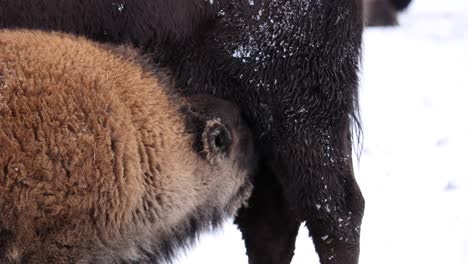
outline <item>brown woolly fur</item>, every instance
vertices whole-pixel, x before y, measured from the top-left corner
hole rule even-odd
[[[140,65],[141,59],[129,48],[115,49],[80,38],[60,33],[47,33],[36,31],[0,31],[0,263],[157,263],[171,260],[174,251],[197,237],[198,232],[218,226],[225,218],[233,215],[249,196],[251,189],[249,174],[254,164],[252,137],[235,105],[209,96],[200,96],[183,99],[170,94],[163,83],[149,67]]]

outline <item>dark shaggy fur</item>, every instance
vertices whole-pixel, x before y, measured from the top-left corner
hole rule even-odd
[[[388,26],[397,25],[398,21],[397,16],[399,11],[402,11],[407,8],[411,1],[412,0],[363,0],[364,4],[364,14],[365,24],[368,26]]]
[[[358,68],[362,33],[362,0],[337,0],[321,1],[299,0],[212,0],[144,0],[140,1],[120,0],[42,0],[32,1],[0,0],[0,27],[22,27],[61,30],[87,36],[103,42],[132,43],[153,54],[154,62],[168,68],[175,73],[178,90],[185,94],[206,93],[231,100],[239,104],[253,130],[257,146],[261,153],[262,169],[258,175],[251,206],[242,210],[236,222],[242,231],[251,263],[289,263],[293,254],[295,237],[301,222],[306,221],[322,264],[358,262],[360,226],[364,210],[364,200],[354,177],[352,161],[352,127],[357,119]]]

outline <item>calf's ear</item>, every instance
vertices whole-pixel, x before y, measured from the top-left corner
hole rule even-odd
[[[222,123],[220,119],[211,119],[206,121],[204,130],[202,135],[203,151],[204,155],[208,161],[212,164],[219,162],[225,157],[226,157],[230,148],[232,144],[232,134],[230,130]]]

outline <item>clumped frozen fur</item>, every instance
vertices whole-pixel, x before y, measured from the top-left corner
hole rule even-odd
[[[208,96],[197,96],[184,99],[170,94],[161,81],[149,67],[140,65],[145,60],[136,56],[136,52],[128,48],[113,48],[61,33],[47,33],[35,31],[0,31],[0,263],[157,263],[171,260],[175,250],[194,240],[200,231],[215,227],[234,214],[249,196],[251,189],[249,174],[255,163],[251,134],[241,118],[238,108],[231,103]]]
[[[131,43],[152,54],[153,63],[166,67],[174,73],[178,91],[186,95],[204,93],[231,100],[240,106],[253,132],[260,155],[260,169],[255,178],[253,195],[248,207],[241,210],[237,222],[245,240],[250,263],[288,264],[293,256],[295,239],[301,221],[306,222],[322,264],[356,264],[359,257],[360,226],[364,211],[364,200],[353,174],[352,149],[353,139],[352,128],[359,121],[358,100],[358,73],[363,25],[362,0],[144,0],[139,1],[117,0],[43,0],[32,1],[0,0],[0,27],[21,27],[60,30],[84,35],[102,42]]]
[[[390,26],[398,24],[398,18],[397,16],[399,11],[402,11],[407,8],[411,1],[412,0],[363,0],[364,4],[364,18],[366,26]]]

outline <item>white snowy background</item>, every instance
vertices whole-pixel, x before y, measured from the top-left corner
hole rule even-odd
[[[468,7],[468,0],[414,0],[410,8],[400,15],[400,26],[391,28],[376,28],[366,29],[364,39],[360,102],[364,134],[362,158],[355,166],[356,176],[366,199],[366,210],[362,228],[361,264],[468,264]],[[227,223],[224,229],[216,233],[202,236],[201,241],[195,248],[179,258],[179,264],[207,264],[212,263],[235,264],[248,264],[244,246],[240,233],[232,223]],[[307,231],[303,226],[297,239],[294,264],[310,264],[319,263],[311,241],[307,235]]]

